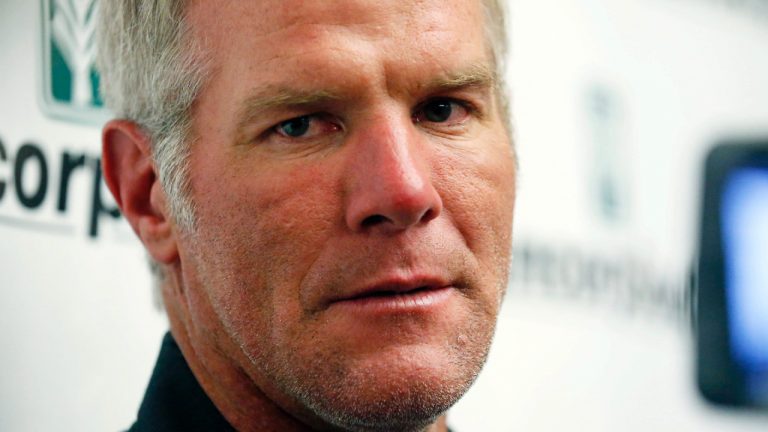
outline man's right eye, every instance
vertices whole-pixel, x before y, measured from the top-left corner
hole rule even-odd
[[[308,139],[315,138],[324,134],[340,131],[341,127],[336,122],[326,116],[318,114],[312,114],[297,117],[286,120],[279,123],[274,127],[274,131],[280,136],[291,139]]]

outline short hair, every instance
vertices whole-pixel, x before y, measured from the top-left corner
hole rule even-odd
[[[171,215],[182,228],[191,228],[194,224],[194,207],[189,197],[188,172],[188,161],[191,133],[191,108],[205,80],[206,72],[204,57],[189,32],[184,16],[186,2],[182,0],[157,1],[153,0],[104,0],[99,3],[97,31],[97,68],[100,74],[100,90],[106,105],[116,117],[132,120],[142,127],[151,140],[153,162],[156,166],[160,182],[168,197]]]
[[[163,189],[168,197],[171,216],[184,231],[194,229],[195,211],[189,189],[188,160],[191,144],[191,108],[206,79],[208,70],[204,54],[190,33],[185,17],[186,0],[102,0],[99,5],[97,68],[101,75],[101,93],[106,104],[117,117],[132,120],[142,127],[152,141],[152,154]],[[508,123],[508,106],[504,81],[507,40],[503,0],[482,0],[484,5],[486,33],[496,71],[501,112]]]

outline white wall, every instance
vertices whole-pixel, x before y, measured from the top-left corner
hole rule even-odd
[[[495,344],[488,366],[469,395],[451,412],[450,421],[460,431],[656,430],[661,431],[762,431],[768,427],[768,417],[713,409],[695,393],[691,335],[684,318],[683,293],[688,267],[693,257],[698,210],[700,165],[705,149],[720,137],[768,134],[768,9],[762,2],[705,0],[512,0],[512,70],[514,118],[521,168],[516,226],[516,258]],[[94,121],[56,119],[43,112],[44,66],[41,3],[37,1],[3,0],[0,4],[0,141],[8,156],[0,161],[0,182],[9,183],[0,199],[0,416],[0,430],[116,430],[129,426],[143,393],[167,322],[154,308],[143,252],[127,226],[107,215],[98,217],[98,236],[90,236],[95,161],[99,152],[99,131]],[[18,199],[13,182],[15,156],[25,142],[41,149],[48,165],[48,188],[40,207],[28,210]],[[71,159],[83,155],[85,162],[71,173],[65,212],[57,209],[64,153]],[[33,158],[24,164],[24,196],[33,195],[41,177]],[[103,188],[104,208],[114,205]],[[612,272],[613,278],[598,278],[599,271]]]

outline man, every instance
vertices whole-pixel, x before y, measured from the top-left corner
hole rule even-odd
[[[485,361],[507,278],[515,184],[515,165],[501,89],[504,32],[498,3],[479,0],[415,1],[375,0],[300,1],[290,0],[162,2],[133,0],[101,3],[100,62],[106,99],[118,117],[103,128],[104,176],[121,209],[155,263],[172,336],[167,337],[134,430],[351,431],[446,431],[445,412],[467,391]]]

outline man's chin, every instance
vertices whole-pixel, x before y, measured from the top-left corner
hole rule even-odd
[[[280,394],[274,394],[273,400],[287,400],[308,420],[333,425],[342,430],[365,431],[418,431],[433,423],[464,395],[476,378],[485,361],[494,329],[487,312],[458,296],[451,296],[440,308],[441,314],[431,310],[415,310],[408,313],[372,313],[365,311],[354,320],[347,319],[348,315],[329,312],[316,321],[311,340],[288,336],[289,329],[277,339],[294,341],[290,348],[262,353],[261,357],[252,359],[252,363]]]
[[[294,382],[293,391],[299,402],[324,421],[345,430],[364,431],[420,431],[434,422],[462,397],[473,382],[482,366],[484,358],[458,361],[447,353],[422,347],[396,347],[379,353],[378,358],[359,358],[352,364],[332,365],[327,376],[313,376],[303,383]]]
[[[382,385],[377,386],[368,378],[363,385],[352,382],[334,389],[325,389],[324,393],[312,395],[303,401],[315,414],[326,422],[346,430],[361,431],[421,431],[434,422],[459,400],[469,387],[474,377],[462,382],[452,382],[434,377],[414,376],[409,373],[406,377],[386,380]]]

